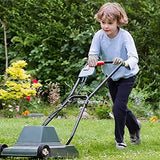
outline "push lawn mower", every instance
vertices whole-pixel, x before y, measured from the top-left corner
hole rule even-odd
[[[28,157],[36,159],[37,158],[46,159],[50,157],[55,158],[73,158],[78,156],[78,152],[76,148],[72,145],[69,145],[75,133],[81,119],[83,113],[90,99],[108,80],[122,65],[122,63],[120,63],[99,85],[94,91],[87,96],[88,95],[81,95],[80,92],[85,84],[87,78],[95,74],[95,67],[90,67],[90,66],[86,64],[79,74],[77,81],[76,81],[70,94],[67,99],[63,102],[59,109],[54,112],[51,114],[49,116],[44,122],[41,126],[24,126],[24,127],[17,141],[14,145],[13,147],[9,147],[5,144],[0,144],[0,156],[1,158],[12,157]],[[76,99],[80,98],[84,100],[84,103],[70,137],[65,145],[64,144],[63,146],[58,137],[54,127],[47,126],[50,121],[64,108],[65,108],[67,103],[71,102],[71,100]],[[105,65],[105,63],[112,63],[112,61],[100,61],[96,64],[99,65]],[[79,86],[79,90],[77,94],[75,94],[75,90],[76,90],[78,86]],[[81,84],[80,86],[79,84],[81,79]]]

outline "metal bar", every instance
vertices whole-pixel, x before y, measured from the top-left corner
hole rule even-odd
[[[88,77],[84,77],[83,80],[83,82],[77,94],[79,94],[82,89],[84,86]]]
[[[68,97],[70,97],[72,94],[73,96],[73,94],[75,91],[79,83],[80,79],[81,78],[78,78],[70,94]]]
[[[107,63],[113,63],[113,61],[109,61],[105,60],[102,62]]]
[[[87,99],[85,101],[81,111],[75,125],[70,137],[67,142],[66,145],[69,145],[74,136],[78,126],[83,114],[84,110],[86,107],[88,103],[89,98],[87,96]]]

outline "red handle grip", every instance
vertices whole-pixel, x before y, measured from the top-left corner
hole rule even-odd
[[[103,61],[98,61],[97,64],[97,66],[104,65],[105,65],[105,62]]]

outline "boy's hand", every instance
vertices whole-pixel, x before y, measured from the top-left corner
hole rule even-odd
[[[97,66],[97,62],[98,62],[97,58],[93,56],[89,56],[88,59],[88,65],[92,66],[93,67]]]
[[[122,58],[117,57],[113,59],[113,64],[116,65],[120,64],[122,62],[124,66],[125,64],[125,63]]]

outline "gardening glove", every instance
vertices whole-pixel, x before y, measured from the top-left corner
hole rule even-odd
[[[117,64],[123,63],[123,66],[125,66],[125,63],[122,58],[117,57],[113,59],[113,64],[115,65],[119,65]]]
[[[88,59],[88,65],[93,66],[91,67],[95,67],[96,66],[98,61],[96,57],[92,56],[89,56]]]

